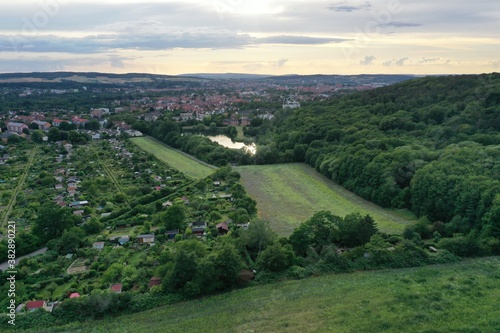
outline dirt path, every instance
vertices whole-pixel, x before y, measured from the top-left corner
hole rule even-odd
[[[21,190],[27,177],[27,176],[32,165],[38,148],[34,148],[31,152],[28,162],[19,182],[14,191],[5,211],[5,213],[4,217],[2,221],[1,227],[2,229],[7,222],[9,218],[9,216],[16,202],[16,198],[18,194]]]
[[[16,261],[16,266],[19,262],[19,261],[25,258],[32,257],[41,254],[45,253],[47,251],[47,247],[43,247],[45,248],[42,248],[29,254],[16,258],[15,263]],[[4,271],[8,269],[8,262],[3,262],[5,263],[0,264],[0,271]]]

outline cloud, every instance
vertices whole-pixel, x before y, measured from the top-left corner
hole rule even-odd
[[[274,63],[274,67],[281,67],[285,66],[285,65],[288,61],[288,59],[280,59]]]
[[[450,63],[450,60],[448,59],[443,58],[439,57],[424,57],[417,63],[422,64],[446,64]]]
[[[126,68],[125,62],[136,60],[132,57],[124,57],[116,55],[82,56],[71,58],[54,58],[41,55],[36,56],[23,56],[13,59],[0,59],[0,72],[33,72],[56,71],[62,71],[77,67],[86,67],[91,68],[99,66],[109,66],[115,68]]]
[[[126,33],[89,35],[84,37],[74,38],[51,35],[0,35],[0,52],[55,52],[85,54],[99,53],[122,49],[153,51],[166,50],[178,48],[193,49],[239,49],[253,45],[272,44],[303,45],[316,45],[345,42],[349,39],[302,36],[281,35],[259,38],[253,37],[248,34],[242,34],[226,30],[204,29],[190,29],[172,28],[167,31],[153,32],[149,30]]]
[[[360,59],[360,64],[363,65],[372,65],[374,60],[376,59],[376,57],[372,55],[368,55],[370,56],[365,56],[361,61]]]
[[[405,58],[394,59],[383,62],[383,65],[386,66],[403,66],[405,62],[406,61],[410,58],[407,57],[403,57]]]
[[[371,8],[371,4],[369,2],[365,2],[357,5],[350,4],[347,2],[341,2],[341,3],[333,5],[328,6],[327,9],[337,12],[352,12],[370,9]]]
[[[275,36],[255,39],[258,44],[280,44],[303,45],[316,45],[332,43],[339,43],[351,40],[350,39],[336,38],[326,38],[303,36],[296,36],[283,35],[279,36]]]
[[[413,27],[418,27],[423,25],[418,23],[413,23],[395,22],[390,22],[388,23],[383,23],[378,26],[383,27],[392,27],[396,28]]]

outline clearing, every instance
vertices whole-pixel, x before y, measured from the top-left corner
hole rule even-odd
[[[272,228],[279,234],[285,236],[290,235],[294,228],[311,217],[316,211],[327,210],[338,216],[344,216],[350,213],[357,212],[364,214],[368,214],[373,217],[381,231],[389,233],[401,233],[407,225],[415,223],[416,219],[410,212],[384,209],[358,196],[335,183],[306,164],[301,163],[255,166],[243,166],[235,168],[242,175],[242,182],[250,196],[256,200],[260,217],[271,222]]]
[[[152,154],[161,161],[182,172],[187,176],[194,179],[202,179],[214,173],[216,167],[210,165],[194,158],[188,155],[170,147],[150,137],[140,137],[131,139],[129,140],[145,151]]]

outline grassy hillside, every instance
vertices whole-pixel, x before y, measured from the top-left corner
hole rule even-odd
[[[130,139],[131,141],[145,151],[150,153],[163,162],[192,178],[203,178],[213,173],[214,172],[214,168],[204,163],[187,156],[151,138],[144,137]]]
[[[36,331],[41,332],[189,332],[334,332],[338,333],[347,332],[496,332],[500,326],[498,311],[500,304],[500,257],[491,257],[452,264],[418,268],[324,276],[298,281],[292,281],[244,289],[225,294],[170,306],[136,314],[84,325],[80,324],[64,328]]]
[[[362,214],[370,214],[375,220],[380,230],[389,233],[403,232],[405,226],[414,223],[415,219],[408,213],[385,209],[363,199],[333,182],[303,163],[291,164],[256,166],[244,166],[236,168],[242,177],[242,181],[251,197],[257,201],[259,213],[261,217],[270,221],[274,230],[281,235],[289,235],[295,227],[309,218],[316,212],[320,210],[328,210],[339,216],[344,216],[349,213],[358,212]]]

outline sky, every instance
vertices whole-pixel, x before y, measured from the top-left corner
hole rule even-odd
[[[116,73],[147,73],[160,74],[209,73],[297,74],[459,74],[500,72],[500,2],[496,0],[350,0],[346,1],[300,0],[91,0],[18,0],[0,2],[0,72],[17,72],[90,71]]]

